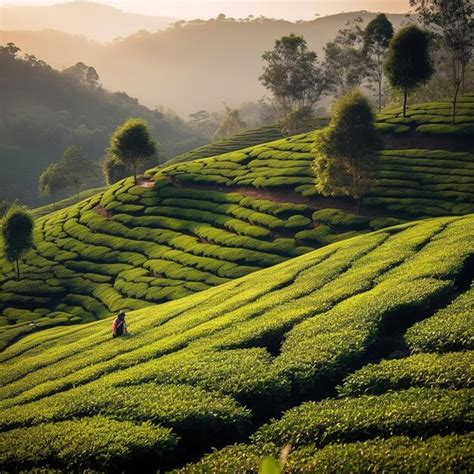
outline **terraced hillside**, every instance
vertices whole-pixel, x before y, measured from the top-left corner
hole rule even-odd
[[[254,129],[246,130],[221,140],[215,141],[177,156],[161,164],[160,168],[172,164],[186,162],[201,158],[212,156],[229,152],[278,139],[283,137],[279,126],[273,126],[266,126]],[[34,217],[40,217],[60,209],[62,209],[101,192],[105,191],[105,187],[101,188],[84,190],[78,196],[72,196],[63,200],[34,209],[33,213]],[[327,122],[323,118],[323,123]]]
[[[176,164],[176,163],[192,161],[196,159],[205,158],[218,155],[229,152],[238,150],[260,144],[283,138],[283,135],[280,127],[276,125],[269,125],[253,129],[249,129],[200,147],[189,151],[171,159],[167,164]]]
[[[263,454],[278,454],[279,448],[289,442],[293,445],[286,472],[382,471],[471,472],[474,466],[472,451],[472,374],[474,334],[473,320],[474,216],[451,216],[400,225],[329,245],[276,266],[172,302],[129,313],[130,337],[110,340],[108,320],[67,328],[58,327],[27,336],[0,353],[0,469],[15,471],[34,467],[110,471],[148,471],[178,467],[186,461],[196,461],[213,446],[222,447],[237,441],[242,444],[227,447],[184,469],[190,472],[244,472],[255,472]]]
[[[265,268],[331,243],[416,218],[474,213],[474,162],[472,152],[424,149],[383,150],[378,184],[363,201],[363,216],[353,216],[354,203],[347,199],[326,199],[315,194],[311,147],[319,132],[313,132],[211,157],[150,170],[137,187],[129,178],[77,204],[38,219],[35,228],[35,248],[22,261],[23,279],[17,282],[12,268],[7,262],[0,266],[0,348],[5,347],[26,333],[47,327],[89,321],[110,316],[119,309],[132,310],[187,296]]]
[[[451,102],[445,101],[430,103],[414,104],[409,107],[407,113],[407,117],[403,117],[402,111],[401,107],[385,110],[377,116],[378,122],[378,126],[381,131],[399,134],[404,134],[415,133],[419,135],[429,134],[433,136],[456,137],[472,137],[474,133],[474,117],[473,110],[474,94],[470,93],[460,97],[457,108],[456,123],[452,125],[452,106]]]

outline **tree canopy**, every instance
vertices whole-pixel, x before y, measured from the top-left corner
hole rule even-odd
[[[429,37],[427,33],[415,25],[410,25],[398,31],[396,35],[391,39],[385,63],[385,71],[390,82],[393,87],[402,91],[404,96],[403,105],[403,116],[406,117],[407,98],[408,92],[413,90],[428,80],[433,73],[433,69],[430,58],[429,51]]]
[[[50,164],[40,176],[39,181],[39,190],[41,195],[46,197],[49,196],[56,197],[65,191],[71,191],[77,194],[86,183],[92,185],[92,181],[97,178],[96,166],[91,160],[87,158],[82,148],[77,146],[69,146],[64,152],[61,159],[57,162]]]
[[[33,220],[30,214],[25,208],[14,205],[10,207],[3,219],[2,224],[2,233],[4,244],[4,250],[6,258],[10,263],[14,264],[18,281],[20,278],[20,271],[19,260],[33,245]]]
[[[326,88],[324,76],[315,52],[309,50],[305,38],[291,34],[276,41],[273,50],[265,52],[262,57],[266,63],[263,74],[259,78],[262,83],[271,93],[282,109],[282,115],[285,115],[292,110],[314,105],[320,98]]]
[[[247,126],[246,123],[241,119],[239,109],[233,109],[225,105],[225,113],[223,118],[219,126],[213,135],[213,140],[221,139],[239,132],[248,127]]]
[[[137,184],[137,172],[139,165],[148,161],[157,154],[157,144],[151,139],[147,124],[145,120],[138,118],[130,118],[116,128],[111,137],[110,144],[110,152],[121,162],[132,169],[135,181]]]
[[[410,0],[410,5],[414,7],[421,21],[434,35],[437,46],[443,48],[447,51],[450,65],[450,71],[452,95],[452,120],[455,124],[456,116],[456,105],[459,92],[463,84],[467,67],[472,57],[472,52],[474,44],[474,5],[472,0]]]
[[[368,67],[367,72],[369,81],[376,83],[377,87],[378,109],[382,110],[382,90],[384,73],[383,68],[384,59],[394,32],[392,24],[387,18],[385,14],[379,14],[368,24],[364,31],[363,39],[364,43],[363,49],[368,62]]]
[[[334,40],[327,43],[324,48],[325,56],[323,64],[325,76],[330,91],[338,97],[345,94],[355,87],[359,87],[367,76],[367,64],[366,57],[363,47],[363,31],[361,28],[362,18],[357,18],[352,22],[347,24],[345,28],[339,30]]]
[[[321,131],[316,140],[313,149],[315,159],[313,167],[315,174],[317,191],[324,195],[342,196],[347,194],[360,202],[360,198],[368,191],[373,183],[377,169],[378,153],[381,146],[380,138],[374,124],[375,118],[369,101],[357,90],[353,90],[339,99],[335,105],[333,115],[329,126]]]

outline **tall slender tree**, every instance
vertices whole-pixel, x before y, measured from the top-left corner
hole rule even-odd
[[[383,67],[385,56],[394,33],[393,27],[391,23],[387,18],[385,14],[378,14],[367,26],[364,32],[364,52],[368,62],[368,77],[371,82],[375,82],[377,86],[378,110],[381,111],[382,107],[382,92],[384,73]]]
[[[317,191],[324,195],[332,195],[336,196],[347,195],[357,200],[357,212],[359,214],[362,196],[369,190],[375,179],[378,165],[379,150],[381,146],[380,138],[374,124],[374,115],[369,101],[358,90],[354,90],[344,96],[336,103],[334,113],[329,126],[320,133],[315,142],[313,149],[315,159],[313,166],[315,174]]]
[[[433,69],[429,54],[429,37],[426,31],[421,30],[418,26],[410,25],[398,31],[390,42],[389,48],[384,66],[388,79],[393,87],[403,92],[403,117],[406,117],[407,103],[408,93],[427,81],[433,75]]]
[[[4,244],[4,249],[5,255],[8,261],[13,264],[16,272],[17,280],[20,280],[20,269],[19,260],[33,245],[33,219],[30,214],[25,208],[17,206],[12,206],[7,212],[2,222],[2,233]]]
[[[440,46],[446,49],[449,58],[451,74],[452,102],[452,123],[456,123],[456,108],[459,93],[463,85],[466,69],[472,57],[472,52],[474,44],[474,4],[472,0],[410,0],[410,5],[414,7],[422,23],[433,32],[435,39]]]

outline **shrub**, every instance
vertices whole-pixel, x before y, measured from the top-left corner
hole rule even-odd
[[[177,441],[171,430],[147,423],[135,424],[128,422],[120,422],[101,417],[93,417],[77,420],[46,424],[24,429],[17,429],[0,434],[0,465],[2,469],[11,470],[54,466],[63,469],[71,470],[88,468],[114,470],[141,466],[154,465],[175,448]]]
[[[397,360],[385,360],[377,364],[370,364],[350,375],[344,380],[344,384],[339,389],[339,395],[355,396],[365,394],[371,394],[378,395],[390,391],[406,389],[412,387],[436,387],[452,389],[469,388],[474,386],[474,377],[469,369],[474,363],[474,352],[465,353],[431,354],[420,354]]]
[[[290,442],[295,448],[310,443],[318,447],[334,442],[347,442],[376,437],[388,437],[396,435],[425,436],[435,434],[459,432],[472,428],[473,421],[470,406],[473,402],[472,392],[466,389],[455,391],[436,389],[421,389],[417,388],[376,396],[363,396],[356,398],[345,398],[338,400],[326,400],[318,403],[308,402],[286,412],[280,420],[265,425],[252,436],[253,443],[272,443],[282,446]]]
[[[472,323],[472,317],[474,301],[474,285],[469,290],[462,294],[457,298],[447,307],[438,311],[431,317],[412,326],[406,333],[405,338],[408,345],[413,352],[442,352],[474,349],[474,329]]]
[[[287,474],[310,472],[327,473],[342,472],[417,472],[421,474],[452,472],[467,472],[471,470],[473,461],[470,447],[473,441],[471,434],[461,435],[434,436],[428,439],[397,436],[387,440],[382,439],[351,443],[331,444],[320,449],[309,446],[290,451],[284,469]],[[269,444],[261,446],[236,444],[204,456],[197,464],[189,464],[177,472],[195,474],[204,472],[232,474],[236,472],[259,473],[262,460],[265,456],[271,455],[276,458],[280,455],[279,450],[275,445]]]

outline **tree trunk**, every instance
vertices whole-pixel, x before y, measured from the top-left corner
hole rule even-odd
[[[136,172],[137,167],[135,163],[133,165],[134,180],[134,184],[137,185],[137,170]]]
[[[456,85],[452,103],[452,124],[454,125],[456,122],[456,111],[457,101],[459,90],[461,84],[459,81]]]
[[[382,108],[382,80],[380,77],[378,84],[378,111],[381,112]]]
[[[15,260],[16,264],[16,269],[17,281],[21,280],[20,279],[20,273],[19,260],[18,258]]]
[[[404,92],[403,107],[403,117],[406,118],[407,103],[407,99],[408,93],[407,89],[405,88]]]
[[[362,197],[358,197],[356,203],[356,215],[360,215],[360,213],[362,205]]]

